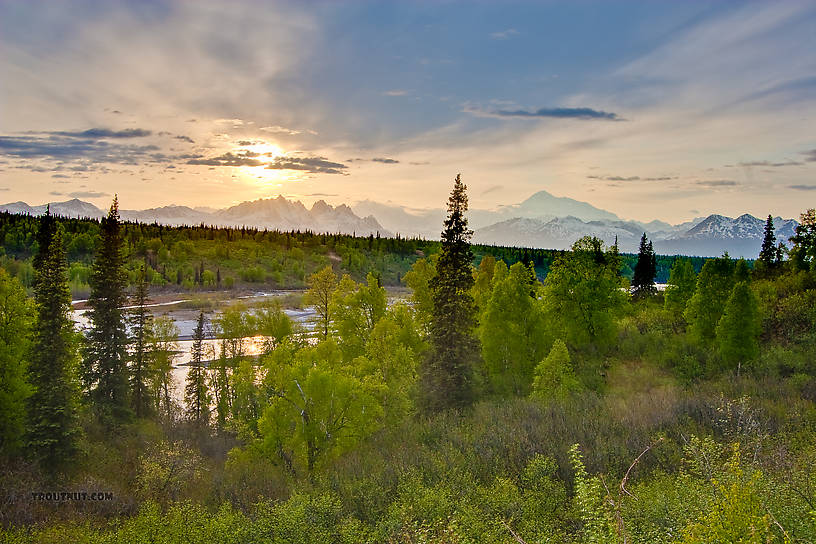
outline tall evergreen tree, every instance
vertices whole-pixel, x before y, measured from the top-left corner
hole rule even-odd
[[[29,371],[29,380],[34,390],[29,402],[27,443],[34,457],[39,460],[41,465],[52,471],[60,470],[76,454],[76,442],[79,436],[76,372],[77,351],[73,325],[69,315],[71,298],[67,280],[67,264],[61,228],[53,223],[46,227],[52,234],[50,242],[43,239],[38,252],[34,297],[37,315],[34,331]],[[47,213],[45,221],[53,221]]]
[[[772,215],[769,214],[766,221],[763,240],[759,256],[758,261],[762,263],[764,268],[769,269],[773,267],[776,261],[776,238],[774,232],[774,227]]]
[[[146,270],[143,265],[136,290],[132,298],[131,331],[131,345],[132,349],[130,374],[132,407],[136,418],[142,418],[150,415],[152,403],[152,395],[150,391],[149,368],[148,336],[151,326],[152,316],[147,306],[148,301],[149,285],[146,278]]]
[[[652,242],[647,240],[646,233],[644,232],[641,239],[638,255],[638,259],[634,269],[634,273],[632,283],[632,288],[634,296],[642,296],[656,293],[656,289],[654,280],[656,273],[656,257],[653,250]]]
[[[431,282],[433,306],[430,327],[430,349],[420,368],[421,387],[425,407],[431,410],[469,405],[473,399],[473,368],[479,352],[479,343],[474,334],[476,323],[476,307],[471,292],[474,282],[472,267],[473,256],[470,247],[469,240],[472,234],[465,216],[468,206],[466,188],[458,174],[448,201],[448,213],[441,236],[441,247],[435,275]]]
[[[90,326],[84,360],[83,377],[85,387],[100,418],[107,423],[125,422],[132,415],[128,398],[127,339],[123,310],[126,300],[125,290],[127,281],[118,208],[118,201],[115,197],[109,213],[101,222],[101,240],[90,278],[91,293],[88,301]]]
[[[203,365],[204,359],[205,317],[202,310],[199,315],[193,337],[193,342],[191,350],[191,364],[187,375],[185,389],[185,398],[187,406],[187,419],[198,427],[204,427],[208,425],[210,418],[210,399],[208,391],[205,370]]]

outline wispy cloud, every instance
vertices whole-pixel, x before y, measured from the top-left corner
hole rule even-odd
[[[466,107],[463,111],[478,116],[504,118],[520,118],[531,119],[544,118],[567,119],[590,120],[624,121],[618,114],[586,107],[566,107],[542,108],[532,111],[521,109],[514,110],[500,109],[486,109],[470,107]]]
[[[65,133],[56,132],[48,133],[44,136],[0,136],[0,154],[18,158],[41,158],[65,161],[87,159],[99,163],[118,163],[133,164],[146,157],[152,152],[158,151],[159,147],[152,145],[123,144],[107,142],[102,137],[78,136],[82,133]],[[111,136],[115,138],[129,138],[135,136]]]
[[[813,149],[802,153],[805,155],[805,160],[808,162],[816,162],[816,149]]]
[[[371,159],[371,161],[376,162],[387,164],[397,164],[401,161],[392,158],[388,158],[376,157]]]
[[[505,40],[510,38],[519,34],[517,30],[513,28],[508,28],[508,29],[501,31],[491,33],[490,37],[495,40]]]
[[[696,184],[701,186],[710,187],[718,187],[735,186],[739,184],[735,181],[731,180],[704,180],[700,181],[697,181]]]
[[[76,191],[67,194],[74,198],[98,198],[103,197],[110,196],[109,193],[104,192],[92,191]]]
[[[809,185],[798,184],[794,185],[789,185],[788,187],[795,190],[802,191],[816,191],[816,185]]]
[[[773,162],[765,160],[760,161],[756,161],[740,162],[735,166],[744,167],[775,167],[796,166],[800,166],[804,164],[804,163],[797,161],[793,161]],[[735,165],[724,165],[727,167],[732,167]]]
[[[410,91],[403,89],[391,89],[393,90],[388,90],[383,92],[382,94],[386,96],[390,96],[395,97],[408,95]]]

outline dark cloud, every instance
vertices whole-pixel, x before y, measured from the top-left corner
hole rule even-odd
[[[63,174],[54,174],[50,177],[55,178],[69,178],[70,176]]]
[[[541,108],[534,111],[520,110],[482,110],[471,108],[464,110],[470,113],[483,116],[506,118],[556,118],[563,119],[596,120],[623,121],[624,120],[615,113],[583,107],[577,108],[562,108]]]
[[[709,187],[714,187],[735,186],[739,184],[735,181],[729,180],[705,180],[696,182],[697,185]]]
[[[314,193],[310,194],[307,194],[303,196],[312,197],[335,197],[339,196],[338,194],[324,193]]]
[[[182,135],[178,135],[173,138],[184,141],[192,144],[195,143],[193,139],[188,136]]]
[[[57,191],[52,191],[48,193],[53,196],[63,196],[64,194],[64,193]]]
[[[3,192],[10,191],[10,188],[4,187],[0,187],[0,192]]]
[[[386,164],[397,164],[401,161],[394,159],[390,158],[386,158],[376,157],[371,159],[374,162],[378,162]]]
[[[144,159],[151,152],[158,151],[158,147],[154,145],[138,145],[107,142],[103,139],[61,135],[57,133],[44,133],[44,135],[6,136],[0,136],[0,154],[21,159],[46,159],[64,162],[86,160],[93,164],[107,163],[136,164]],[[40,165],[28,164],[20,167],[34,171],[53,171],[55,168],[45,168]],[[87,165],[84,169],[90,169]]]
[[[101,197],[110,196],[108,193],[95,191],[75,191],[77,192],[72,192],[67,195],[76,198],[97,198]]]
[[[816,162],[816,149],[806,151],[801,154],[805,155],[805,160],[808,162]]]
[[[126,129],[118,131],[102,128],[93,128],[83,131],[61,131],[46,133],[66,137],[88,139],[111,138],[130,138],[151,136],[152,132],[150,130],[140,129]]]
[[[187,164],[194,165],[239,167],[244,166],[248,166],[253,167],[258,166],[262,166],[264,163],[256,158],[260,154],[247,151],[236,154],[229,152],[219,156],[210,158],[194,158],[187,161]]]
[[[276,157],[273,162],[267,164],[266,169],[295,170],[305,171],[311,173],[340,174],[344,174],[343,170],[348,168],[345,164],[330,161],[323,157]]]
[[[251,140],[242,140],[238,142],[239,147],[240,146],[248,146],[253,145],[257,142],[255,142]]]
[[[816,190],[816,185],[790,185],[789,188],[791,189],[803,191],[812,191]]]

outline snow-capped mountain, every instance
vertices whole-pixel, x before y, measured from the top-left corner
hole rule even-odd
[[[206,210],[173,205],[143,210],[120,210],[121,219],[149,223],[156,222],[168,225],[191,225],[202,224],[221,226],[242,226],[283,230],[310,230],[314,232],[357,234],[363,236],[378,233],[382,236],[391,236],[391,232],[384,228],[373,216],[359,217],[346,205],[332,206],[321,200],[308,209],[299,201],[292,201],[280,196],[274,199],[261,199],[210,212]],[[52,214],[67,217],[102,217],[106,212],[89,203],[75,199],[66,202],[50,203]],[[32,206],[22,202],[0,205],[0,211],[40,215],[45,212],[46,205]]]
[[[590,235],[598,237],[610,246],[617,239],[621,252],[636,252],[643,231],[652,242],[656,252],[662,254],[679,254],[705,256],[720,256],[726,251],[733,257],[757,258],[764,234],[765,221],[747,214],[734,219],[716,214],[671,228],[650,232],[643,223],[620,221],[583,221],[574,217],[557,218],[549,220],[518,218],[504,221],[476,230],[474,236],[475,242],[503,245],[537,247],[553,249],[568,249],[574,241],[583,236]],[[776,217],[774,223],[777,240],[786,243],[798,224],[795,220]]]
[[[65,217],[80,218],[96,218],[101,217],[106,213],[101,210],[92,204],[75,198],[64,202],[54,202],[35,206],[31,206],[26,203],[21,201],[0,205],[0,211],[6,211],[10,213],[15,213],[35,215],[41,215],[45,213],[47,207],[50,203],[50,210],[52,215],[57,215]]]

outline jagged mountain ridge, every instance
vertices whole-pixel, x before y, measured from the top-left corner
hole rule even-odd
[[[203,224],[218,226],[251,227],[283,230],[309,230],[316,232],[356,234],[365,236],[378,233],[382,236],[392,236],[391,232],[384,228],[373,216],[359,217],[347,205],[331,206],[321,199],[308,210],[300,201],[292,201],[280,196],[274,199],[262,199],[241,203],[228,208],[209,212],[205,210],[173,205],[143,210],[119,210],[123,219],[148,223],[157,222],[171,226]],[[67,217],[102,217],[106,212],[90,203],[74,199],[64,202],[50,203],[52,214]],[[44,213],[47,205],[31,206],[23,201],[0,205],[0,211],[40,215]]]
[[[636,252],[643,231],[652,240],[657,253],[708,256],[717,256],[726,251],[734,257],[756,258],[764,232],[764,220],[745,214],[734,219],[715,214],[673,226],[660,221],[646,223],[622,220],[613,214],[588,205],[574,207],[598,218],[552,215],[548,206],[554,202],[560,202],[559,197],[546,198],[542,191],[519,205],[502,207],[497,210],[470,210],[471,225],[476,226],[473,242],[502,245],[568,249],[577,238],[593,234],[611,245],[617,237],[621,251]],[[315,232],[339,232],[364,236],[378,233],[382,236],[390,236],[394,231],[406,235],[417,234],[430,238],[439,238],[444,210],[413,210],[405,207],[366,201],[357,204],[352,208],[344,204],[333,207],[321,199],[308,208],[298,201],[292,201],[280,196],[276,198],[243,202],[228,208],[213,211],[173,205],[143,210],[120,210],[124,219],[175,225],[206,224],[224,226],[246,226],[284,230],[311,230]],[[106,212],[87,202],[73,199],[68,201],[50,203],[53,214],[73,217],[102,217]],[[798,224],[795,220],[776,217],[774,221],[777,239],[784,242],[793,235]],[[0,211],[38,215],[44,213],[46,205],[31,206],[24,202],[15,202],[0,206]],[[540,212],[545,215],[535,217],[513,217],[501,219],[508,209],[530,214]],[[365,211],[383,213],[390,221],[380,223],[373,212],[361,217]],[[424,232],[410,232],[419,225],[424,225]],[[389,229],[395,223],[397,228]]]
[[[718,256],[727,251],[733,257],[757,258],[764,234],[765,220],[746,214],[734,219],[715,214],[708,217],[681,225],[670,231],[649,232],[642,223],[622,221],[586,221],[573,217],[556,218],[548,220],[517,218],[501,222],[476,230],[474,236],[475,242],[503,245],[510,245],[556,249],[568,249],[580,236],[591,235],[599,237],[607,244],[613,244],[617,236],[620,250],[624,252],[637,252],[641,235],[645,232],[653,243],[656,252],[663,254],[679,254],[705,256]],[[787,243],[799,222],[794,220],[775,217],[774,224],[777,240]]]

